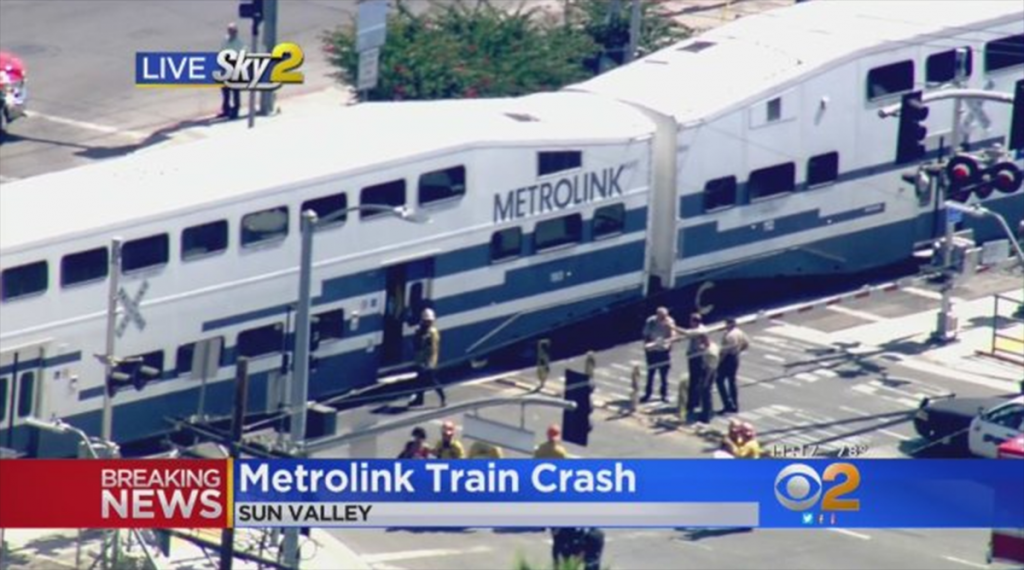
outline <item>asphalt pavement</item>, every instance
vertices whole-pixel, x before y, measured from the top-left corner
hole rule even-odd
[[[719,443],[713,432],[722,429],[729,416],[751,421],[759,430],[761,443],[769,450],[797,455],[860,456],[878,458],[957,455],[938,447],[924,448],[911,423],[922,397],[999,395],[1014,392],[1021,369],[975,355],[961,359],[962,372],[927,363],[958,347],[924,343],[930,327],[904,334],[907,323],[929,323],[939,303],[933,287],[924,281],[907,281],[899,288],[846,303],[805,310],[797,307],[778,318],[763,319],[743,327],[753,342],[741,368],[741,414],[716,417],[709,429],[679,421],[674,392],[670,404],[649,403],[630,415],[633,366],[643,362],[642,348],[636,341],[595,353],[595,401],[603,407],[595,412],[590,444],[585,448],[568,444],[569,453],[579,457],[708,457]],[[924,530],[819,528],[804,530],[760,530],[749,532],[697,529],[646,530],[609,529],[604,563],[612,569],[711,568],[934,569],[1004,568],[984,562],[989,531],[973,529]],[[551,550],[547,533],[480,529],[460,531],[331,530],[376,570],[511,568],[520,557],[543,565]],[[983,313],[993,293],[1016,292],[1021,284],[1019,271],[996,271],[976,277],[953,292],[960,304],[975,311],[963,330],[964,344],[985,333]],[[522,395],[539,387],[534,369],[523,369],[449,388],[449,403],[489,397]],[[482,417],[533,430],[539,442],[547,425],[560,422],[560,412],[552,409],[507,407],[481,411]],[[409,434],[407,428],[381,436],[356,450],[341,446],[322,456],[390,457],[398,453]],[[414,413],[399,403],[341,414],[341,425],[353,428],[372,422],[388,422]],[[583,356],[554,363],[544,391],[559,395],[565,368],[583,369]],[[673,379],[686,372],[681,347],[674,350]],[[424,422],[433,441],[438,437],[441,420]],[[874,337],[874,345],[853,340],[863,336]],[[426,411],[438,405],[430,393]],[[886,334],[872,334],[872,327],[882,327]]]

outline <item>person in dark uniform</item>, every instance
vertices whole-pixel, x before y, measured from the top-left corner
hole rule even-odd
[[[648,317],[643,330],[644,346],[647,365],[647,380],[645,393],[641,401],[646,402],[651,399],[655,375],[660,373],[661,381],[660,397],[663,402],[668,402],[668,378],[671,366],[671,345],[675,338],[675,324],[666,307],[658,307],[654,316]]]
[[[414,336],[417,374],[416,382],[418,391],[410,402],[409,406],[418,406],[424,404],[424,391],[432,386],[437,393],[441,402],[441,407],[446,406],[446,395],[437,377],[437,369],[440,346],[440,332],[435,325],[436,317],[432,309],[427,308],[422,312],[420,325]]]
[[[239,117],[240,109],[240,90],[222,86],[222,110],[219,116],[223,118],[236,119]],[[236,23],[230,23],[227,27],[227,34],[221,46],[221,50],[231,50],[240,51],[245,49],[245,45],[239,37]]]
[[[702,381],[705,377],[703,352],[701,348],[701,337],[706,335],[706,329],[703,324],[702,316],[698,313],[693,313],[690,318],[689,329],[675,328],[676,333],[689,339],[687,351],[688,365],[688,378],[686,410],[688,414],[693,414],[698,406],[700,398],[700,393],[699,389]]]

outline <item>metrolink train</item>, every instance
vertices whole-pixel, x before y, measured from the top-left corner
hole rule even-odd
[[[442,334],[442,366],[469,361],[568,323],[579,322],[668,290],[688,299],[709,288],[794,277],[837,278],[903,262],[942,232],[941,198],[901,180],[911,166],[894,164],[899,120],[878,115],[908,92],[960,87],[1009,93],[1024,74],[1024,5],[1015,1],[930,2],[906,1],[869,2],[821,0],[744,18],[558,92],[502,99],[359,104],[318,115],[14,182],[0,190],[0,445],[34,455],[69,453],[74,439],[25,426],[26,417],[59,418],[99,435],[104,396],[106,319],[112,271],[130,307],[116,328],[116,356],[157,371],[150,381],[119,387],[113,395],[113,438],[122,443],[167,431],[168,419],[197,413],[201,384],[208,384],[204,413],[218,415],[229,412],[236,358],[250,358],[250,412],[273,412],[284,404],[299,280],[301,211],[339,218],[318,226],[313,239],[314,368],[308,393],[314,400],[365,386],[411,361],[410,336],[422,308],[434,308]],[[958,132],[968,150],[1007,144],[1011,105],[987,102],[965,105]],[[949,148],[953,127],[953,102],[931,102],[926,145],[930,158]],[[983,203],[1016,226],[1024,214],[1024,192],[993,192]],[[414,223],[379,206],[414,209],[430,223]],[[978,240],[1001,238],[995,223],[973,226]],[[219,355],[199,367],[197,345]],[[124,240],[118,260],[110,252],[114,237]]]

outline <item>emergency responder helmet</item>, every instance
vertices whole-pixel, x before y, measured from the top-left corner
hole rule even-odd
[[[751,423],[746,422],[741,425],[741,433],[748,439],[753,439],[756,433],[755,429]]]
[[[429,308],[427,308],[422,311],[421,320],[426,321],[430,321],[432,322],[436,320],[436,316],[433,310]]]

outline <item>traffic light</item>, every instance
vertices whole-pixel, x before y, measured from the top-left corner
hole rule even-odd
[[[896,164],[904,164],[918,161],[924,157],[926,151],[924,141],[927,135],[927,128],[922,124],[929,115],[929,111],[922,101],[922,94],[919,90],[903,96],[901,105],[897,147]]]
[[[1009,135],[1008,148],[1011,150],[1017,150],[1024,149],[1024,79],[1016,81],[1015,92],[1013,103],[1011,126]]]
[[[593,384],[591,378],[585,374],[567,368],[565,378],[566,386],[565,399],[576,404],[575,410],[564,410],[563,415],[563,440],[583,446],[588,445],[588,437],[591,430],[590,416],[592,412],[592,404]]]
[[[262,21],[264,13],[264,0],[243,0],[239,7],[239,17],[241,18],[254,20],[254,22],[258,22]]]
[[[159,369],[146,365],[145,361],[141,358],[123,359],[115,366],[107,380],[107,390],[109,395],[112,396],[123,386],[131,385],[137,390],[141,391],[148,381],[159,377],[161,373]]]

